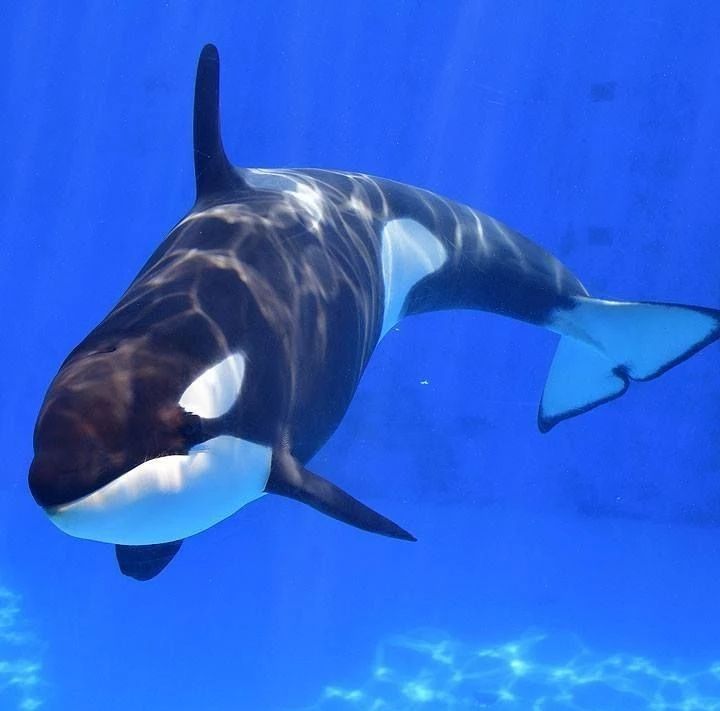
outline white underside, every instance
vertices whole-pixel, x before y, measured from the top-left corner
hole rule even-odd
[[[73,536],[102,542],[129,545],[145,545],[179,540],[198,533],[225,519],[250,502],[262,496],[268,479],[272,453],[270,448],[223,434],[198,446],[187,455],[173,455],[150,460],[136,467],[87,497],[49,512],[50,518],[61,530]]]
[[[448,256],[446,249],[440,240],[421,224],[411,219],[402,218],[390,221],[383,227],[381,250],[382,269],[385,291],[384,314],[381,335],[385,335],[402,317],[404,304],[411,289],[423,278],[441,268]]]

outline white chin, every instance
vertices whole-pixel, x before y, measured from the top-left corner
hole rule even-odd
[[[186,455],[171,455],[144,462],[83,499],[55,508],[49,515],[55,525],[69,535],[101,542],[130,545],[146,545],[179,540],[203,531],[226,518],[247,504],[263,495],[269,474],[272,452],[270,448],[230,436],[223,435],[198,445]]]

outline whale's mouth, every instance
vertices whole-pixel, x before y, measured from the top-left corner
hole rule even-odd
[[[166,455],[142,463],[90,494],[68,503],[43,507],[51,520],[59,529],[72,536],[108,543],[130,545],[146,545],[175,541],[200,532],[219,522],[263,494],[270,470],[272,450],[268,447],[223,434],[198,446],[185,455]]]
[[[109,469],[97,469],[91,466],[85,468],[64,466],[66,452],[44,451],[41,455],[34,458],[30,466],[28,480],[30,492],[36,503],[48,512],[63,506],[75,503],[103,487],[118,475]]]

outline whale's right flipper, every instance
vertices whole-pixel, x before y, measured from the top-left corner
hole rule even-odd
[[[269,477],[265,491],[291,498],[303,502],[336,519],[364,530],[399,539],[415,541],[415,537],[390,520],[366,506],[335,485],[304,468],[288,451],[283,449],[274,453]]]
[[[641,381],[653,379],[697,352],[720,336],[720,311],[699,307],[657,303],[609,301],[576,296],[570,308],[557,309],[547,326],[562,335],[547,379],[540,406],[538,420],[540,430],[546,432],[560,421],[587,411],[624,393],[632,380]]]

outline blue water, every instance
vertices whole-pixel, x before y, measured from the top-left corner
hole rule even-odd
[[[30,498],[26,483],[34,420],[46,388],[64,356],[112,306],[151,251],[193,201],[191,110],[195,62],[202,44],[213,40],[221,51],[223,136],[232,160],[242,166],[316,166],[362,171],[420,185],[494,215],[554,251],[596,295],[720,306],[720,42],[720,4],[708,2],[471,2],[357,0],[304,2],[28,2],[4,4],[0,31],[2,188],[0,192],[0,452],[0,708],[9,710],[246,709],[251,711],[457,709],[720,709],[720,385],[717,345],[619,400],[540,435],[535,415],[556,337],[526,325],[480,313],[444,313],[408,319],[380,345],[344,423],[311,466],[418,535],[413,545],[363,534],[290,501],[264,499],[189,542],[161,577],[142,585],[119,575],[110,546],[72,539],[57,531]]]

